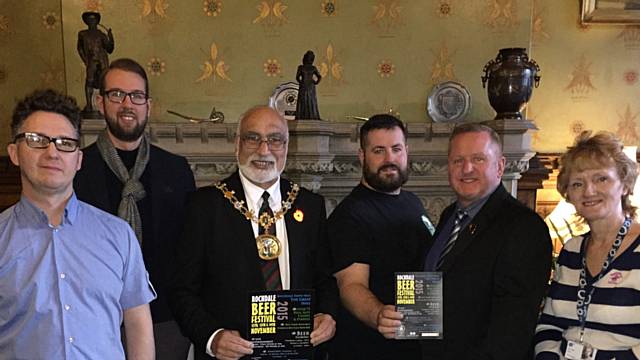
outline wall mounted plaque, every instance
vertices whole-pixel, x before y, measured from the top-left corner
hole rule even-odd
[[[469,112],[471,108],[471,97],[469,91],[460,83],[452,81],[447,81],[435,85],[427,100],[427,114],[436,122],[462,122]]]
[[[288,120],[294,120],[295,118],[299,84],[295,82],[287,82],[279,85],[275,88],[273,93],[269,100],[269,106],[275,109]]]

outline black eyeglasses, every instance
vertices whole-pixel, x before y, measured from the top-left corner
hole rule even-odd
[[[282,150],[287,142],[285,138],[277,135],[271,136],[271,135],[264,138],[257,134],[247,134],[240,137],[243,143],[248,150],[254,150],[259,148],[264,141],[270,150],[277,151]]]
[[[56,149],[62,152],[73,152],[78,149],[79,144],[79,140],[77,139],[65,137],[49,137],[45,135],[37,133],[27,132],[18,134],[14,138],[14,144],[19,140],[24,138],[28,147],[38,149],[43,149],[48,148],[50,143],[53,142]]]
[[[123,103],[125,98],[129,95],[130,102],[136,105],[143,105],[147,103],[148,97],[146,93],[139,91],[130,92],[130,93],[117,89],[112,90],[108,90],[104,92],[108,100],[114,103]]]

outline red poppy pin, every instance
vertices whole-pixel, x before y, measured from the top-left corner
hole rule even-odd
[[[301,223],[303,221],[304,217],[304,213],[299,209],[298,209],[293,213],[293,217],[296,221]]]

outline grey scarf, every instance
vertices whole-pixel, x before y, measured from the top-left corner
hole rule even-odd
[[[146,195],[145,189],[139,180],[147,165],[149,158],[150,147],[147,133],[143,134],[139,147],[134,167],[128,172],[126,168],[108,136],[106,129],[99,134],[96,142],[98,149],[103,159],[107,165],[116,176],[124,185],[122,190],[121,199],[117,212],[118,216],[128,222],[133,229],[137,237],[138,241],[142,244],[142,226],[140,214],[137,205],[137,201],[143,199]]]

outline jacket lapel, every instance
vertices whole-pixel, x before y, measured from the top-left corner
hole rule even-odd
[[[472,242],[477,241],[474,239],[481,239],[484,232],[490,227],[503,199],[509,195],[501,184],[490,196],[482,208],[465,228],[462,229],[451,251],[447,254],[441,267],[441,271],[445,272],[452,267],[454,263],[458,260]]]
[[[297,211],[302,211],[300,202],[297,198],[292,205],[291,209],[284,216],[287,233],[287,239],[289,251],[289,265],[290,287],[292,289],[298,288],[300,286],[299,282],[301,281],[298,270],[304,266],[304,261],[306,261],[303,255],[304,251],[304,244],[302,240],[304,237],[304,222],[295,220],[294,215]],[[291,189],[292,185],[288,180],[281,178],[280,183],[280,188],[282,199],[286,200]]]
[[[246,219],[244,215],[234,208],[232,204],[229,202],[224,206],[228,206],[230,212],[232,212],[231,218],[230,231],[235,233],[234,236],[239,245],[242,253],[245,254],[247,264],[252,264],[251,269],[247,269],[252,275],[257,283],[264,285],[260,264],[260,260],[257,249],[251,221]],[[245,207],[247,202],[246,197],[238,172],[236,172],[223,181],[229,190],[233,190],[236,198],[240,201],[244,201]]]

